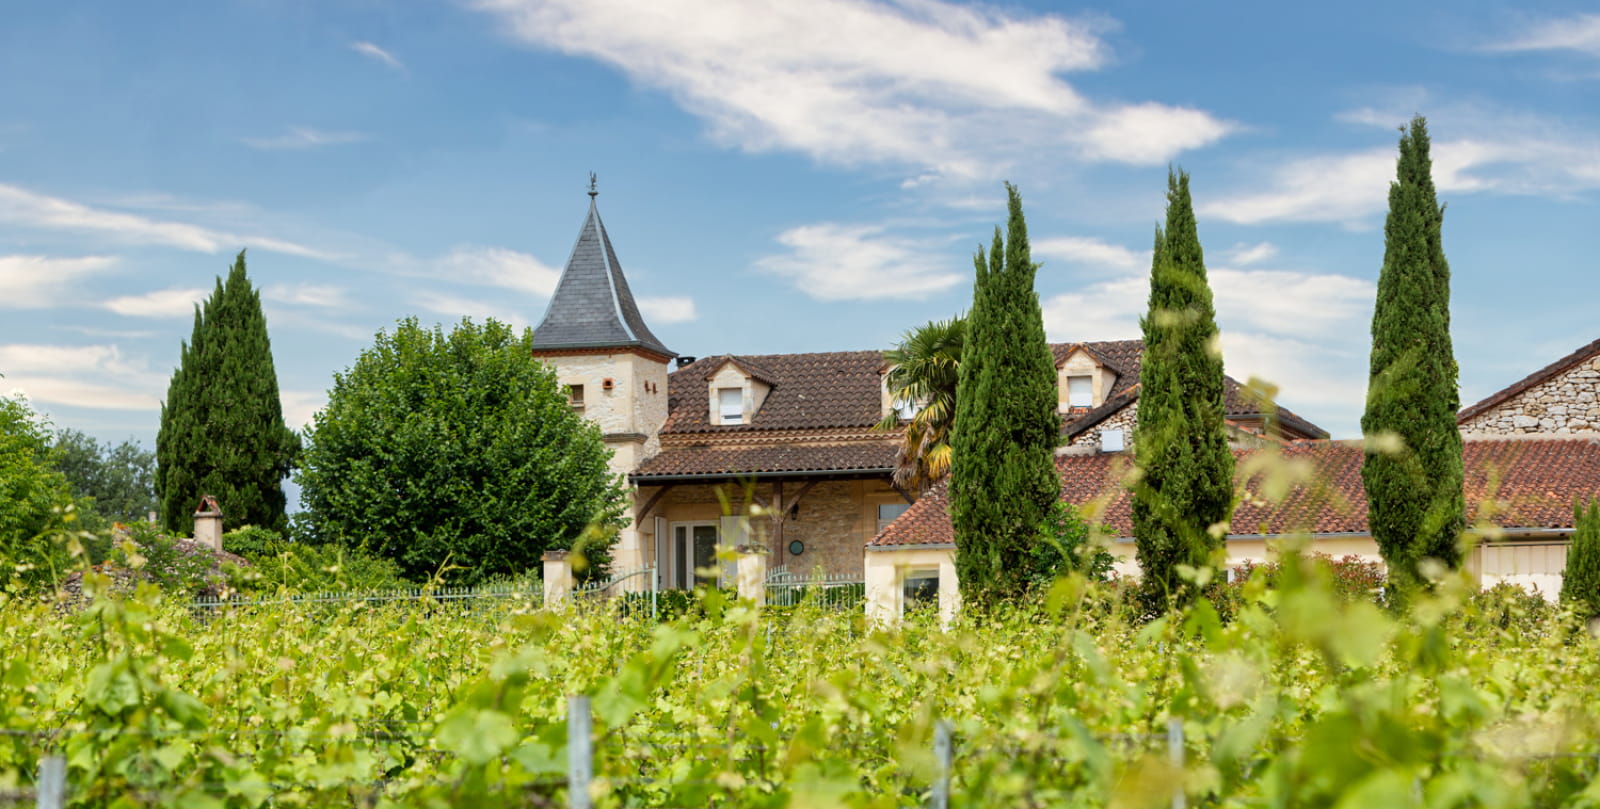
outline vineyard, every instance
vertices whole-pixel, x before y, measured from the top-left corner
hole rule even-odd
[[[0,610],[0,795],[31,796],[41,758],[65,758],[67,806],[299,807],[569,806],[626,807],[908,807],[932,805],[947,774],[949,806],[1507,807],[1600,805],[1600,649],[1584,628],[1535,599],[1508,590],[1476,595],[1451,579],[1397,620],[1363,595],[1342,595],[1321,568],[1290,563],[1269,588],[1260,574],[1237,586],[1221,615],[1208,601],[1154,621],[1132,620],[1108,586],[1065,579],[1035,606],[964,618],[946,632],[929,616],[914,617],[890,634],[871,631],[859,614],[807,604],[759,611],[712,590],[670,619],[614,603],[557,615],[526,598],[285,603],[202,609],[146,585],[131,594],[92,597],[105,582],[85,581],[90,600],[67,604],[9,597]],[[584,796],[570,796],[569,697],[588,696],[590,734],[575,730],[593,778]],[[937,728],[948,721],[949,769],[935,755]]]

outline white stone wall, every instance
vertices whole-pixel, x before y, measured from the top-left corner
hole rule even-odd
[[[1520,434],[1587,434],[1600,432],[1600,355],[1596,355],[1564,373],[1533,387],[1460,425],[1461,432],[1469,434],[1515,435]]]
[[[1075,437],[1071,443],[1057,450],[1057,455],[1077,455],[1094,454],[1101,451],[1101,433],[1106,430],[1121,429],[1124,434],[1124,450],[1131,450],[1134,428],[1137,422],[1137,400],[1104,420],[1089,430]]]

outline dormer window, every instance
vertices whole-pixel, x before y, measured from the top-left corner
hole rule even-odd
[[[1071,408],[1088,408],[1094,406],[1093,397],[1093,382],[1092,377],[1085,375],[1076,375],[1067,377],[1068,389],[1068,403]]]
[[[721,425],[738,425],[743,423],[743,388],[719,388],[717,394],[719,421]]]

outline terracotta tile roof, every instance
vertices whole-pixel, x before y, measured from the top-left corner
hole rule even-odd
[[[707,381],[711,380],[725,363],[731,363],[738,367],[753,378],[771,385],[777,384],[778,376],[766,370],[746,357],[734,355],[723,355],[716,358],[709,358],[714,361],[706,363],[707,369],[703,377]]]
[[[886,365],[882,351],[856,351],[846,352],[764,355],[722,355],[702,358],[669,374],[669,415],[662,434],[705,433],[748,433],[774,430],[871,427],[882,417],[881,374]],[[1074,350],[1081,347],[1117,373],[1118,378],[1104,404],[1064,421],[1063,433],[1072,438],[1137,399],[1143,342],[1138,340],[1051,344],[1058,365]],[[729,360],[772,387],[762,407],[746,425],[711,425],[706,379]],[[1261,407],[1236,380],[1226,379],[1226,411],[1228,418],[1247,421],[1261,416]],[[1326,437],[1326,432],[1288,410],[1280,408],[1277,415],[1290,437]]]
[[[1600,353],[1600,340],[1596,340],[1480,401],[1461,410],[1458,416],[1458,425],[1495,407],[1516,396],[1569,370],[1595,355]]]
[[[1571,529],[1574,499],[1600,496],[1600,442],[1592,439],[1545,438],[1531,439],[1467,440],[1464,451],[1466,474],[1464,485],[1470,520],[1476,520],[1485,505],[1493,505],[1486,518],[1507,529]],[[1303,441],[1287,444],[1280,452],[1299,480],[1280,502],[1270,503],[1259,495],[1263,483],[1261,450],[1236,450],[1237,477],[1246,492],[1232,520],[1233,535],[1277,535],[1297,532],[1366,534],[1366,501],[1361,481],[1362,449],[1357,442]],[[1079,506],[1091,505],[1116,538],[1132,537],[1131,496],[1120,484],[1132,459],[1124,453],[1058,457],[1064,500]],[[941,482],[868,544],[875,547],[953,543],[945,484]]]
[[[896,446],[894,441],[877,440],[813,445],[788,443],[751,446],[699,445],[665,447],[660,453],[648,460],[630,477],[637,483],[655,477],[703,476],[712,477],[779,473],[860,472],[880,472],[885,474],[894,467]]]
[[[876,351],[764,355],[738,355],[737,360],[749,371],[753,365],[771,388],[766,400],[747,425],[711,425],[706,376],[730,358],[725,355],[700,359],[669,374],[669,416],[661,433],[739,433],[806,428],[870,427],[882,418],[879,368],[883,365],[883,353]]]

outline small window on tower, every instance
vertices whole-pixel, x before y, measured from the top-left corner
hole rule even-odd
[[[1092,379],[1088,376],[1069,376],[1068,381],[1068,404],[1072,407],[1093,407]]]
[[[584,410],[584,385],[568,385],[569,403],[574,410],[581,412]]]
[[[743,418],[743,390],[739,388],[719,388],[718,393],[718,404],[720,424],[727,425],[735,425],[742,424]]]

